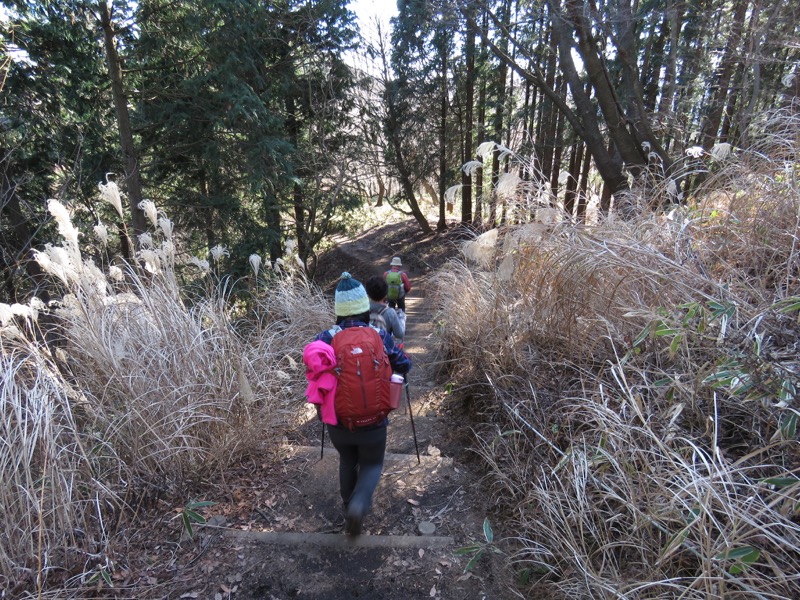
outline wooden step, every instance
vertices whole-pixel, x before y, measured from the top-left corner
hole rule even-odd
[[[301,456],[310,459],[320,459],[320,446],[303,446],[285,445],[284,452],[290,456]],[[418,464],[416,454],[404,454],[386,453],[384,457],[384,463],[414,463],[411,466]],[[439,466],[448,466],[452,465],[453,459],[449,457],[440,456],[420,455],[420,462],[422,465]],[[334,458],[338,458],[336,450],[326,439],[323,459]]]
[[[255,541],[268,544],[297,546],[304,545],[311,545],[315,547],[360,548],[439,548],[453,546],[455,542],[451,536],[403,535],[369,535],[349,536],[344,534],[249,531],[226,529],[224,535],[247,541]]]

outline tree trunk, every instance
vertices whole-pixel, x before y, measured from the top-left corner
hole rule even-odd
[[[486,142],[486,109],[487,87],[486,77],[482,77],[480,81],[478,104],[478,143]],[[483,227],[483,217],[484,173],[484,168],[477,169],[475,180],[475,206],[474,223],[481,228]],[[481,37],[480,56],[481,67],[485,67],[488,61],[488,53],[487,49],[488,45],[488,13],[484,9],[480,33]]]
[[[743,99],[739,114],[731,117],[736,123],[738,144],[743,147],[749,147],[749,125],[762,91],[762,63],[766,62],[762,46],[767,43],[767,37],[774,37],[776,33],[776,24],[782,23],[791,27],[796,19],[786,14],[783,18],[779,19],[782,7],[790,11],[787,4],[777,2],[774,6],[765,24],[760,27],[757,25],[762,8],[761,3],[755,3],[747,37],[750,41],[748,53],[742,79],[741,94],[745,94],[746,89],[750,91],[749,98]],[[752,62],[752,85],[747,82],[747,68]],[[796,81],[800,82],[800,77],[795,77]]]
[[[710,151],[716,142],[724,107],[727,103],[727,97],[729,93],[729,85],[737,63],[745,16],[749,4],[748,0],[738,0],[734,7],[731,28],[720,64],[712,86],[713,92],[701,132],[701,145],[706,151]]]
[[[9,152],[3,150],[0,154],[0,204],[2,216],[7,219],[10,226],[10,231],[2,241],[4,262],[3,275],[6,292],[6,304],[26,301],[18,297],[14,271],[18,270],[20,265],[24,265],[24,269],[33,285],[33,294],[42,300],[46,305],[51,300],[46,284],[46,279],[41,267],[32,255],[32,245],[34,234],[30,227],[30,222],[23,213],[19,197],[16,192],[16,186],[8,175],[7,171],[9,164]]]
[[[578,142],[573,145],[573,149],[570,156],[569,172],[570,176],[567,181],[565,190],[564,205],[565,212],[572,218],[575,210],[577,194],[578,184],[580,177],[580,169],[583,163],[583,155],[584,143]]]
[[[504,123],[504,116],[506,97],[506,88],[507,66],[506,61],[501,61],[500,65],[496,72],[494,80],[495,92],[494,112],[492,125],[494,139],[499,143],[503,143]],[[488,225],[491,229],[497,225],[497,186],[500,175],[500,150],[496,149],[493,151],[491,172],[492,190],[489,205]],[[508,36],[508,23],[510,19],[510,0],[502,0],[500,19],[502,25],[499,31],[500,39],[498,45],[502,52],[507,54],[509,41]]]
[[[464,42],[465,62],[465,104],[464,113],[463,162],[469,161],[473,155],[473,120],[475,77],[475,32],[474,9],[471,5],[467,9],[472,17],[467,19],[466,37]],[[465,224],[472,223],[473,217],[472,194],[472,176],[466,173],[461,169],[462,189],[461,222]]]
[[[309,233],[305,196],[301,183],[294,183],[292,189],[292,207],[294,215],[294,224],[298,255],[305,265],[313,244],[308,244]],[[300,123],[297,117],[295,99],[291,91],[286,91],[284,95],[285,119],[287,136],[295,148],[299,148],[299,141]],[[302,180],[308,173],[302,165],[297,167],[297,177]]]
[[[598,52],[599,41],[596,36],[595,29],[585,16],[583,3],[576,0],[567,0],[567,13],[562,15],[568,18],[578,42],[576,48],[582,60],[593,89],[595,98],[604,118],[610,136],[614,141],[627,168],[637,177],[646,163],[639,142],[628,130],[628,121],[621,105],[611,84],[611,78]],[[552,0],[548,3],[556,11],[554,22],[559,21],[557,4]],[[572,61],[571,56],[567,57],[561,55],[562,69],[566,60]],[[631,60],[627,57],[621,57],[625,60]],[[575,96],[576,91],[572,90]]]
[[[382,207],[384,198],[386,193],[386,187],[383,179],[381,176],[380,172],[376,172],[376,177],[378,185],[378,196],[377,201],[375,207]]]
[[[541,108],[539,126],[536,138],[536,153],[540,160],[538,168],[542,183],[549,183],[552,173],[555,134],[557,126],[557,111],[551,98],[545,94]],[[555,90],[556,82],[557,60],[558,52],[552,30],[550,36],[550,50],[545,68],[545,85]],[[558,79],[563,82],[563,77]]]
[[[395,101],[395,85],[390,81],[388,60],[382,46],[381,55],[383,74],[384,98],[386,105],[386,129],[388,138],[394,152],[394,159],[401,188],[408,204],[415,219],[424,233],[429,234],[432,230],[424,215],[420,209],[413,189],[412,174],[406,163],[399,134],[398,116]]]
[[[442,231],[446,230],[445,194],[447,186],[447,149],[446,145],[447,139],[448,95],[448,83],[447,72],[448,68],[447,45],[446,37],[443,33],[440,48],[441,81],[440,84],[440,115],[439,138],[439,195],[438,199],[439,209],[439,217],[437,225],[437,231]]]
[[[553,6],[555,0],[550,0],[547,5],[552,7],[551,22],[555,44],[558,49],[559,59],[563,76],[568,84],[576,107],[574,112],[563,96],[559,96],[553,88],[545,83],[542,73],[537,70],[533,74],[512,61],[511,57],[488,39],[485,31],[481,31],[482,38],[501,61],[515,69],[522,77],[536,85],[553,103],[579,136],[584,140],[594,159],[595,165],[602,178],[610,187],[612,193],[629,190],[627,176],[623,171],[623,162],[619,156],[610,154],[606,149],[606,141],[601,133],[594,104],[585,93],[572,56],[572,32],[561,17],[558,5]],[[496,26],[501,26],[497,19],[493,19]]]
[[[659,103],[658,112],[662,114],[674,112],[674,104],[678,56],[678,46],[681,20],[678,9],[675,4],[675,0],[667,0],[667,6],[665,17],[669,24],[670,50],[665,71],[661,97]]]
[[[559,111],[556,115],[556,119],[554,135],[549,139],[553,139],[554,150],[552,160],[552,171],[550,176],[552,199],[551,207],[555,207],[558,203],[558,199],[559,179],[562,168],[562,161],[564,142],[564,114]],[[564,83],[560,83],[560,87],[566,87]]]
[[[584,152],[583,163],[581,170],[581,175],[578,192],[578,199],[576,215],[576,223],[585,223],[586,213],[588,202],[588,181],[591,165],[591,156],[589,152]]]
[[[665,12],[658,27],[659,21],[653,16],[646,46],[645,57],[642,66],[642,74],[641,83],[643,91],[643,100],[645,110],[650,113],[654,112],[659,90],[659,83],[664,60],[664,54],[669,28],[669,13]]]
[[[572,57],[571,30],[566,27],[566,23],[558,15],[557,6],[551,22],[559,51],[560,64],[573,97],[580,120],[583,126],[581,135],[594,159],[597,169],[607,186],[609,195],[629,189],[627,177],[623,171],[623,163],[616,153],[613,154],[607,150],[605,141],[601,133],[597,119],[595,106],[584,91],[582,82],[579,77]]]
[[[132,218],[133,236],[137,236],[147,229],[146,217],[139,206],[143,198],[141,181],[136,150],[135,149],[127,102],[127,96],[124,91],[123,76],[120,59],[116,49],[116,39],[113,27],[109,3],[104,1],[100,3],[101,17],[101,23],[104,36],[104,43],[115,111],[120,139],[126,183]]]

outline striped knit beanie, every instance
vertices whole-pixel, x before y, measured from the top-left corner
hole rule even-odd
[[[335,313],[337,317],[354,316],[369,312],[370,308],[369,298],[362,284],[356,280],[347,272],[343,272],[335,291]]]

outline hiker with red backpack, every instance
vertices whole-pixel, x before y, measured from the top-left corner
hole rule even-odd
[[[394,256],[390,263],[390,269],[383,274],[388,286],[387,295],[388,303],[391,308],[397,308],[399,312],[405,313],[405,297],[411,290],[411,286],[408,274],[400,270],[402,262],[399,256]]]
[[[387,296],[388,286],[384,278],[376,274],[367,279],[364,285],[370,300],[370,325],[379,329],[383,329],[392,335],[397,345],[402,349],[405,333],[405,327],[406,317],[405,313],[398,313],[387,304]]]
[[[308,348],[319,342],[324,342],[332,347],[335,360],[306,361],[307,369],[320,369],[319,364],[329,364],[337,379],[333,394],[334,411],[320,411],[321,419],[326,423],[330,439],[340,456],[339,471],[340,492],[344,505],[346,533],[353,536],[360,535],[364,517],[371,507],[372,497],[381,476],[386,446],[388,415],[397,405],[393,406],[389,396],[390,380],[393,372],[404,375],[411,369],[411,360],[396,344],[389,333],[369,326],[370,304],[365,288],[348,273],[343,272],[335,292],[336,325],[331,329],[321,332]],[[319,378],[318,371],[310,375],[306,376]]]

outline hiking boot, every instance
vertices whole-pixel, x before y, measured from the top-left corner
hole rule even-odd
[[[356,536],[360,535],[362,531],[363,521],[366,511],[363,506],[361,506],[356,502],[351,501],[347,509],[345,523],[345,534],[352,536]]]

